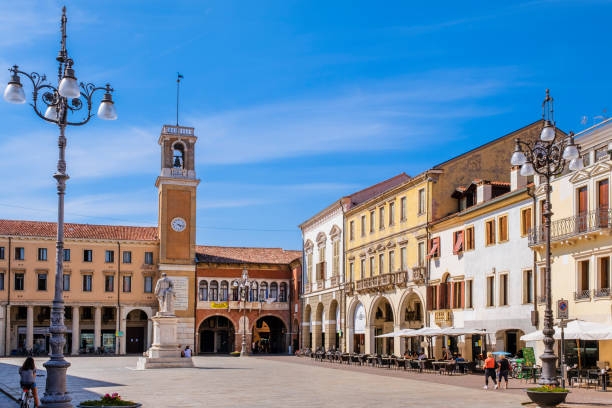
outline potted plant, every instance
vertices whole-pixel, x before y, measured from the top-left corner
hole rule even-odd
[[[230,356],[237,357],[238,357],[240,356],[240,352],[234,351],[230,353]]]
[[[142,404],[127,400],[123,400],[118,393],[109,394],[107,393],[102,397],[98,400],[90,400],[81,402],[78,406],[80,408],[92,407],[105,408],[114,408],[118,407],[129,408],[138,408],[142,406]]]
[[[528,388],[526,391],[530,399],[534,402],[540,407],[545,408],[550,407],[554,407],[564,402],[570,390],[562,388],[546,385],[543,386],[532,388]]]

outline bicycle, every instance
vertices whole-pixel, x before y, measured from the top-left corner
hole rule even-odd
[[[20,408],[33,408],[34,406],[34,397],[32,393],[32,389],[31,386],[26,386],[22,384],[21,386],[22,390],[22,392],[21,397],[19,401],[20,405],[19,404]]]

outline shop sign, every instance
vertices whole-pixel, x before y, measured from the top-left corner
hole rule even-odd
[[[120,337],[124,336],[124,332],[122,331],[117,331],[116,333],[116,337]]]
[[[228,302],[211,302],[211,307],[214,309],[226,309],[229,307]]]

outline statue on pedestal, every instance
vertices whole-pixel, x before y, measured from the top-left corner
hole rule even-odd
[[[155,294],[158,300],[159,304],[159,310],[160,314],[169,315],[174,315],[174,304],[175,294],[173,282],[168,278],[166,273],[161,273],[161,279],[158,280],[155,289]]]

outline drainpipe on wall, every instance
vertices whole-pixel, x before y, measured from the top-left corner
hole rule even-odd
[[[429,224],[431,208],[430,207],[430,202],[431,186],[434,180],[429,177],[427,179],[427,185],[426,196],[427,200],[426,207],[426,242],[428,244],[431,238]],[[426,292],[425,295],[427,298],[427,289],[429,284],[430,276],[430,266],[431,258],[427,255],[427,261],[425,279],[425,288]],[[427,309],[427,299],[426,297],[424,308],[425,309],[426,327],[431,327],[431,319],[429,313]],[[434,339],[430,339],[429,344],[429,357],[431,358],[433,354],[432,352],[433,340]],[[429,246],[426,244],[426,249]]]
[[[8,237],[8,254],[5,256],[8,256],[8,263],[7,282],[8,290],[7,294],[8,296],[6,308],[5,319],[5,330],[4,334],[5,348],[5,356],[10,356],[10,333],[9,316],[10,312],[11,278],[11,237]]]

